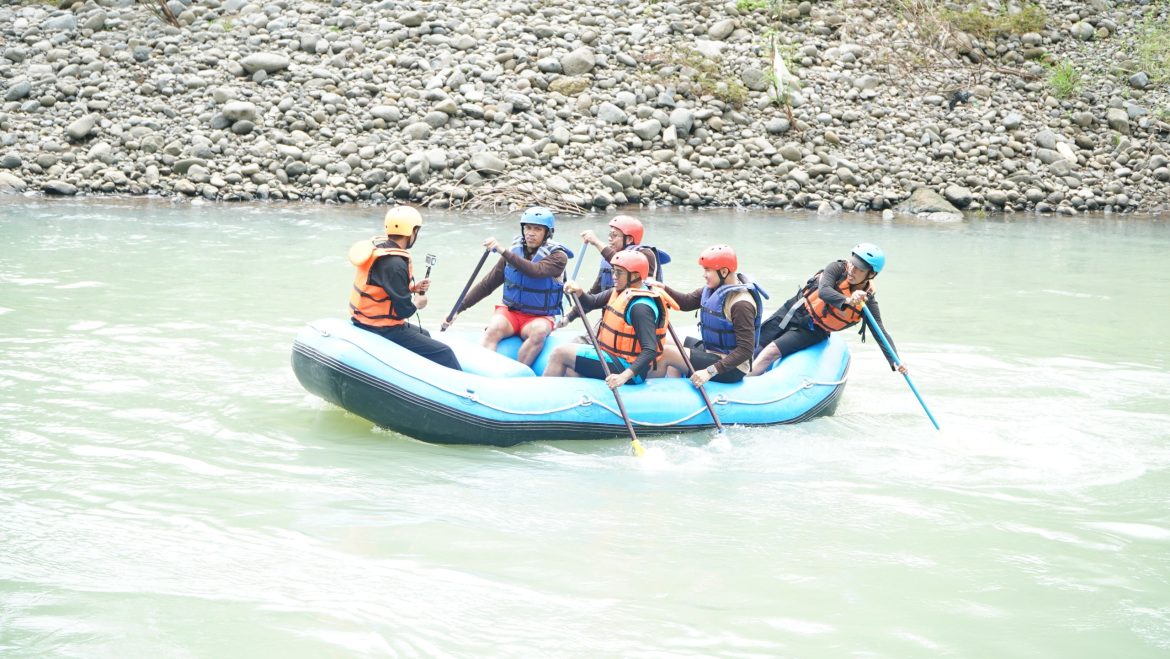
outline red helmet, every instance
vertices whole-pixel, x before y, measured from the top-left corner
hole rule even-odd
[[[631,273],[635,273],[643,280],[648,278],[649,268],[649,263],[647,259],[643,254],[636,250],[624,250],[618,252],[611,258],[610,262],[611,266],[618,267],[626,270]]]
[[[727,245],[715,245],[704,250],[701,254],[698,261],[700,266],[714,270],[725,268],[732,271],[736,271],[738,267],[737,257],[733,249]]]
[[[644,231],[642,223],[636,218],[626,215],[618,215],[611,219],[608,225],[613,228],[615,228],[632,239],[633,244],[641,244]]]

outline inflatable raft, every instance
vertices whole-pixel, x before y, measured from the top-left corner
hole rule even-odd
[[[495,353],[468,341],[433,333],[452,346],[465,371],[444,368],[342,319],[324,319],[310,323],[297,334],[292,352],[292,367],[298,380],[310,393],[385,428],[428,442],[509,446],[526,441],[628,437],[627,431],[612,393],[601,380],[578,378],[539,378],[551,349],[580,335],[568,328],[552,333],[533,369],[514,360],[520,342],[516,337],[502,342]],[[834,334],[829,340],[779,361],[764,375],[733,384],[709,383],[706,387],[722,424],[755,426],[792,423],[832,414],[845,386],[850,357],[846,343]],[[714,423],[698,392],[686,378],[665,378],[620,388],[621,396],[639,437],[714,428]]]

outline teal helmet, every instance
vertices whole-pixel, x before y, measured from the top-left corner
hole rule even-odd
[[[852,251],[852,255],[864,262],[870,267],[874,274],[879,274],[884,267],[886,260],[884,253],[879,247],[871,243],[862,243],[855,246]]]
[[[543,207],[535,206],[529,208],[522,213],[520,220],[521,227],[526,224],[534,224],[548,228],[548,237],[551,238],[555,230],[555,218],[553,213],[550,209]]]

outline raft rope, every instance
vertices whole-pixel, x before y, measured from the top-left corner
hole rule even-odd
[[[509,409],[480,399],[475,391],[470,389],[458,390],[427,381],[388,362],[361,346],[348,339],[342,339],[383,365],[417,381],[445,392],[455,397],[462,398],[496,411],[519,416],[541,416],[571,410],[575,408],[595,405],[608,411],[616,417],[621,418],[620,410],[584,394],[581,399],[574,403],[538,411]],[[766,405],[779,402],[804,390],[817,386],[838,386],[846,382],[845,378],[834,381],[822,381],[803,379],[800,384],[790,391],[772,399],[758,401],[728,398],[721,394],[712,398],[712,404],[719,405],[737,404],[744,405]],[[695,411],[671,421],[657,422],[639,421],[631,417],[631,422],[645,427],[664,427],[676,425],[689,420],[707,411],[706,406],[701,404]],[[330,337],[331,333],[310,323],[309,325],[323,336]]]

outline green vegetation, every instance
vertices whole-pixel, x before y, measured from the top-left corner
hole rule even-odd
[[[700,95],[710,95],[737,108],[742,106],[748,100],[748,90],[738,79],[723,76],[716,61],[707,58],[693,48],[681,47],[662,53],[656,53],[646,59],[659,74],[665,68],[678,69],[658,80],[675,84],[683,89],[690,88],[690,92]]]
[[[1048,80],[1054,95],[1058,98],[1067,98],[1079,93],[1082,85],[1082,75],[1066,60],[1050,66]]]
[[[1009,13],[1005,7],[995,14],[989,14],[977,6],[971,6],[964,11],[946,10],[942,12],[943,20],[955,28],[981,39],[993,39],[1001,35],[1018,34],[1041,31],[1045,26],[1047,18],[1045,10],[1037,4],[1026,4],[1017,12]]]
[[[1147,18],[1140,30],[1137,45],[1137,56],[1142,68],[1150,77],[1152,81],[1160,83],[1170,81],[1170,24],[1164,21],[1159,21],[1151,11],[1151,15]]]
[[[736,5],[737,11],[745,13],[763,9],[770,10],[773,15],[777,17],[780,13],[785,0],[737,0]]]

